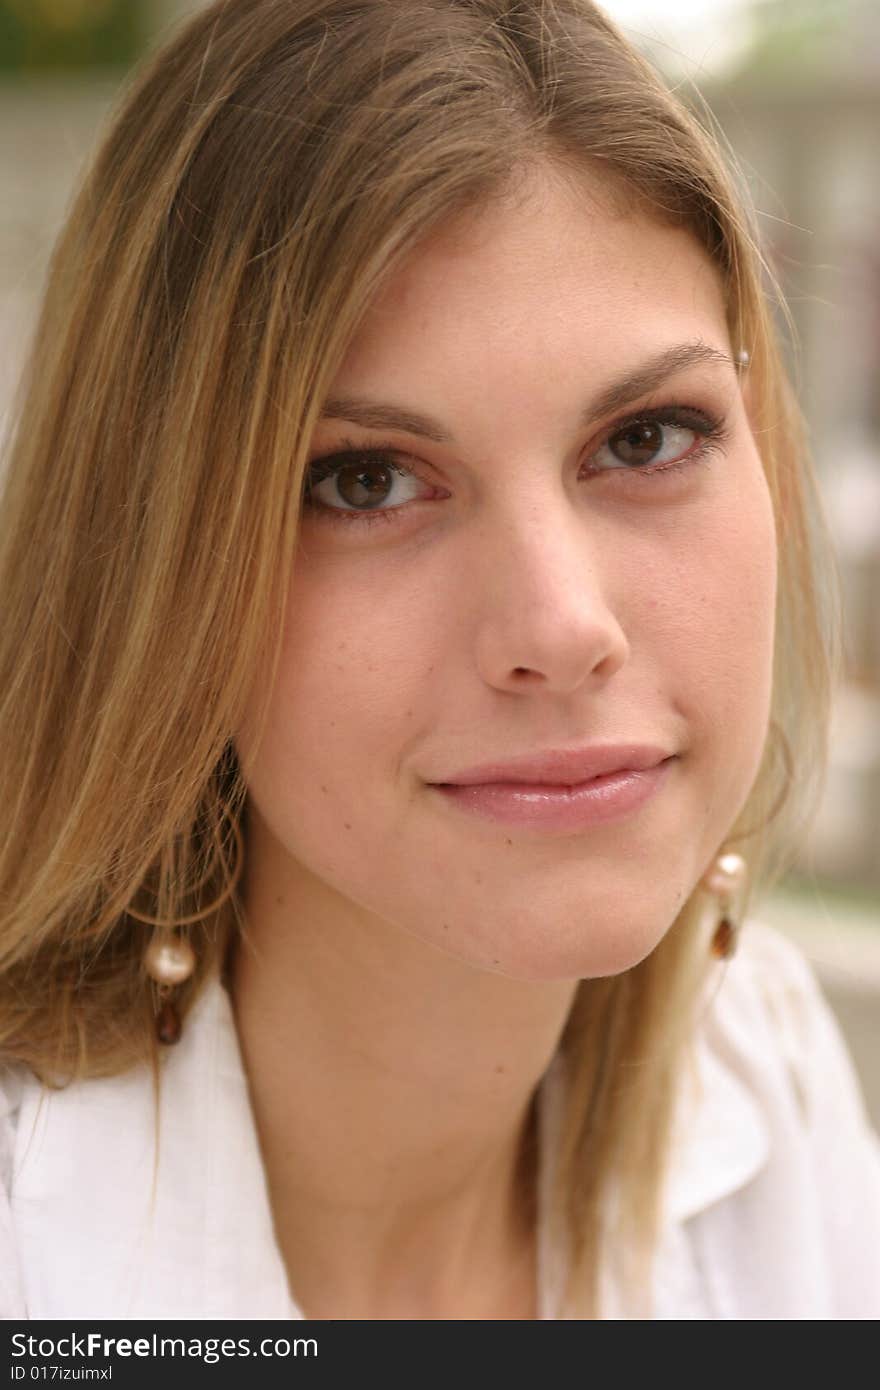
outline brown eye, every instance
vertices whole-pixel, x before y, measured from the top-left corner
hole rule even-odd
[[[663,447],[663,426],[655,420],[631,423],[608,437],[608,446],[612,454],[621,462],[627,464],[641,464],[650,463]]]
[[[365,461],[351,464],[341,469],[336,475],[335,479],[338,495],[351,507],[370,507],[377,506],[386,501],[393,481],[392,469],[380,463]]]
[[[723,429],[718,422],[692,409],[674,406],[622,422],[610,432],[593,456],[594,471],[615,471],[650,476],[691,459],[697,460],[710,441],[719,437]]]
[[[366,522],[379,519],[390,520],[407,511],[409,503],[419,500],[419,492],[425,493],[419,479],[412,470],[396,462],[393,446],[378,445],[361,448],[350,447],[313,460],[308,469],[303,490],[302,504],[312,519],[353,521],[361,518]]]
[[[378,508],[389,499],[396,478],[403,476],[403,471],[384,457],[350,453],[346,459],[345,455],[317,461],[311,468],[307,492],[311,502],[337,510],[363,511]]]

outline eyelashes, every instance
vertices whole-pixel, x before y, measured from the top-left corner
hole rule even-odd
[[[414,496],[380,510],[377,503],[385,500],[381,495],[382,486],[394,482],[396,478],[419,481],[414,471],[394,461],[402,455],[395,445],[382,443],[359,446],[345,439],[341,449],[313,460],[307,468],[302,501],[303,510],[323,521],[366,524],[382,521],[396,522],[395,513],[404,509],[408,500],[423,500]],[[374,504],[362,510],[350,503],[347,507],[331,505],[317,495],[317,488],[327,480],[338,480],[347,474],[346,481],[362,494],[356,499]],[[370,488],[369,477],[380,479],[378,487]],[[370,498],[371,492],[379,496]]]
[[[397,524],[407,511],[409,502],[433,500],[424,494],[426,488],[440,498],[449,497],[448,491],[421,480],[415,470],[398,461],[406,457],[395,444],[382,442],[361,446],[345,438],[340,448],[309,461],[302,494],[303,514],[323,523],[362,526],[383,522]],[[720,418],[702,409],[678,404],[638,412],[609,427],[585,464],[588,479],[604,474],[624,474],[638,477],[643,484],[708,462],[708,455],[724,446],[729,432]],[[406,483],[415,485],[406,496]]]

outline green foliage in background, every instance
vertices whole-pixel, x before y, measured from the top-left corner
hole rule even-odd
[[[145,29],[144,0],[0,0],[0,71],[24,74],[126,66],[134,60],[142,45]]]
[[[751,11],[754,35],[753,42],[743,63],[751,76],[786,77],[802,77],[808,73],[824,71],[851,56],[863,18],[876,0],[809,0],[753,0]]]

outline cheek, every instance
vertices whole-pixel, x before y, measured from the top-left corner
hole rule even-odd
[[[749,791],[759,766],[769,718],[772,688],[777,572],[776,533],[771,501],[759,459],[756,452],[732,473],[723,506],[715,506],[690,528],[688,547],[683,552],[683,572],[673,589],[663,628],[676,652],[677,699],[681,702],[690,730],[694,756],[703,759],[707,812],[719,798],[734,817]]]
[[[418,594],[388,598],[388,572],[380,577],[343,566],[337,556],[333,571],[318,564],[301,568],[294,578],[280,661],[262,742],[255,746],[255,703],[235,740],[250,795],[279,838],[294,852],[336,859],[329,847],[358,832],[356,800],[374,799],[395,783],[397,770],[420,715],[436,654],[428,648],[429,636]]]

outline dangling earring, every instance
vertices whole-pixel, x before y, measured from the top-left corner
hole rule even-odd
[[[157,1040],[166,1044],[177,1043],[181,1034],[181,1021],[175,1004],[170,996],[175,988],[189,978],[195,969],[196,959],[194,950],[189,942],[166,928],[157,928],[145,953],[144,962],[147,973],[157,985],[161,1006],[156,1021]]]
[[[193,913],[167,920],[144,914],[130,903],[125,910],[129,916],[155,928],[143,958],[145,972],[155,983],[160,1005],[156,1018],[156,1037],[164,1044],[175,1044],[181,1036],[181,1020],[175,1003],[170,997],[175,989],[192,975],[196,966],[196,954],[190,942],[178,934],[177,928],[198,923],[219,909],[232,894],[241,875],[244,859],[244,845],[238,818],[234,816],[225,802],[221,800],[218,804],[221,817],[226,819],[236,846],[236,862],[231,870],[225,859],[225,846],[218,826],[214,833],[214,849],[221,860],[225,884],[219,895],[210,903]],[[211,858],[197,882],[186,890],[188,894],[196,894],[215,872],[216,864]]]
[[[729,958],[735,953],[739,928],[734,904],[745,884],[747,868],[746,862],[742,856],[732,851],[718,855],[700,882],[705,890],[717,897],[722,914],[712,937],[711,948],[713,955],[719,958]]]

